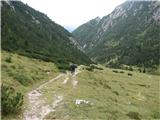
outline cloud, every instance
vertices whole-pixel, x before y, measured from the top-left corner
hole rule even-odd
[[[102,17],[112,12],[115,7],[125,1],[126,0],[21,0],[22,2],[26,3],[30,6],[44,13],[54,21],[59,24],[69,29],[70,30],[71,28],[71,30],[88,21],[98,16]]]

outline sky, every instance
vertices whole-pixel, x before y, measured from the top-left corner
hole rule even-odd
[[[117,6],[122,3],[126,1],[127,0],[20,0],[24,3],[26,3],[33,8],[45,14],[51,19],[58,24],[59,24],[67,29],[71,32],[72,31],[79,26],[87,22],[92,19],[96,18],[98,15],[101,19],[104,15],[105,16],[112,12],[115,8]]]

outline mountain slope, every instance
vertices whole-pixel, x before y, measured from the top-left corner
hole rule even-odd
[[[1,3],[2,9],[1,14],[2,12],[2,49],[9,51],[15,52],[31,57],[42,59],[48,61],[52,61],[56,63],[61,64],[63,63],[68,64],[68,62],[73,62],[79,64],[86,64],[91,63],[91,60],[77,47],[76,40],[74,43],[73,39],[74,40],[72,36],[69,32],[59,25],[50,20],[46,15],[35,10],[19,1],[2,1]]]
[[[76,39],[81,46],[82,46],[85,51],[90,50],[88,49],[92,48],[93,44],[92,43],[94,34],[96,31],[96,29],[95,29],[97,26],[100,20],[100,19],[99,17],[95,17],[97,18],[93,19],[77,28],[78,29],[74,30],[72,34],[77,38],[78,39]]]
[[[86,36],[87,39],[92,39],[92,43],[90,42],[87,46],[91,44],[94,44],[94,46],[85,52],[91,57],[91,58],[100,63],[111,64],[109,65],[118,64],[123,64],[143,66],[149,67],[160,64],[159,63],[159,59],[160,53],[159,55],[160,41],[159,43],[160,37],[160,2],[158,1],[127,1],[119,6],[110,14],[102,18],[98,25],[96,25],[96,31],[93,33],[90,32],[84,34],[88,34],[88,35],[93,34],[93,36],[88,38],[87,37],[89,36]],[[78,29],[73,32],[73,33],[76,37],[75,31],[79,31]],[[78,41],[82,41],[81,37]],[[84,33],[79,33],[83,35]]]

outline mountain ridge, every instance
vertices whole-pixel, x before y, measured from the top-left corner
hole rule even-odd
[[[78,32],[83,30],[76,29],[73,33],[74,36],[80,40],[77,40],[83,44],[81,45],[87,44],[88,48],[84,51],[90,56],[90,58],[97,62],[108,65],[114,66],[114,64],[118,65],[123,64],[143,66],[149,67],[160,64],[159,63],[159,49],[160,45],[159,41],[160,37],[159,32],[160,34],[160,16],[160,2],[158,1],[127,1],[115,8],[112,13],[102,18],[98,25],[95,26],[94,31],[90,31],[86,33],[82,32]],[[85,29],[83,25],[79,27],[85,31]],[[86,38],[86,42],[82,41]],[[84,37],[85,33],[86,34],[88,35]],[[90,41],[89,43],[87,42]]]
[[[44,14],[40,12],[35,10],[27,5],[26,5],[19,1],[1,1],[2,11],[2,49],[5,50],[19,53],[27,56],[45,60],[46,61],[52,61],[59,64],[67,64],[71,62],[79,64],[88,64],[93,62],[81,51],[81,48],[77,43],[71,34],[65,29],[61,26],[57,24]]]

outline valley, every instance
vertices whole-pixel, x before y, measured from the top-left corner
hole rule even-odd
[[[113,120],[134,119],[157,119],[159,113],[155,112],[159,110],[159,81],[158,76],[150,75],[134,72],[127,71],[123,71],[124,73],[119,72],[123,70],[115,70],[120,73],[113,73],[114,69],[103,68],[103,70],[94,69],[93,71],[83,70],[78,74],[76,78],[78,82],[77,86],[74,90],[71,83],[72,78],[70,78],[66,84],[61,84],[63,81],[63,79],[54,84],[47,87],[45,91],[46,93],[51,90],[57,91],[60,95],[63,95],[63,100],[61,104],[57,106],[56,111],[52,112],[45,117],[47,119],[55,119],[76,120],[74,119],[80,120],[85,119],[98,120],[98,119],[102,120],[109,119]],[[128,72],[132,74],[132,76],[128,76]]]
[[[1,114],[2,120],[134,120],[160,120],[160,58],[160,34],[160,1],[127,1],[118,6],[108,15],[101,18],[97,17],[80,26],[71,33],[61,26],[50,19],[47,15],[36,10],[20,1],[1,1],[1,42],[2,46],[1,53]],[[71,65],[77,66],[74,74],[71,74]]]
[[[8,76],[8,80],[1,82],[8,84],[12,84],[12,86],[16,86],[15,89],[18,91],[24,91],[25,97],[25,103],[22,111],[25,112],[20,114],[19,119],[27,118],[30,119],[40,120],[43,115],[43,119],[55,119],[72,120],[90,119],[94,120],[101,119],[120,119],[118,120],[127,119],[157,119],[159,115],[158,110],[159,112],[159,82],[160,84],[159,76],[155,75],[140,73],[135,71],[131,71],[116,69],[106,68],[100,65],[96,66],[101,69],[94,68],[92,69],[87,69],[87,66],[79,66],[77,71],[79,71],[77,75],[72,76],[69,71],[65,73],[61,73],[57,71],[51,63],[42,63],[36,67],[40,68],[45,67],[49,70],[53,69],[53,71],[50,71],[49,76],[45,71],[43,74],[45,81],[38,82],[38,84],[33,87],[23,87],[20,85],[17,86],[17,82],[15,81],[10,81],[13,79],[12,76]],[[26,65],[25,59],[27,59],[27,65],[25,68],[33,66],[34,64],[26,58],[21,56],[7,53],[4,51],[2,55],[8,58],[8,56],[12,56],[12,61],[10,66],[6,66],[6,68],[10,67],[16,64],[15,61],[16,60],[19,64],[21,60],[21,65]],[[2,68],[3,68],[5,61],[2,61]],[[24,75],[28,73],[22,70]],[[33,62],[37,63],[37,60],[33,60]],[[77,81],[75,86],[73,81]],[[10,116],[15,119],[17,119],[17,117]],[[37,70],[42,74],[41,70]],[[7,120],[10,118],[6,118],[3,120]],[[89,102],[83,102],[87,100]],[[35,77],[38,75],[34,75]],[[131,75],[130,77],[129,72]],[[37,116],[38,118],[34,117]],[[7,78],[7,76],[4,77]]]

